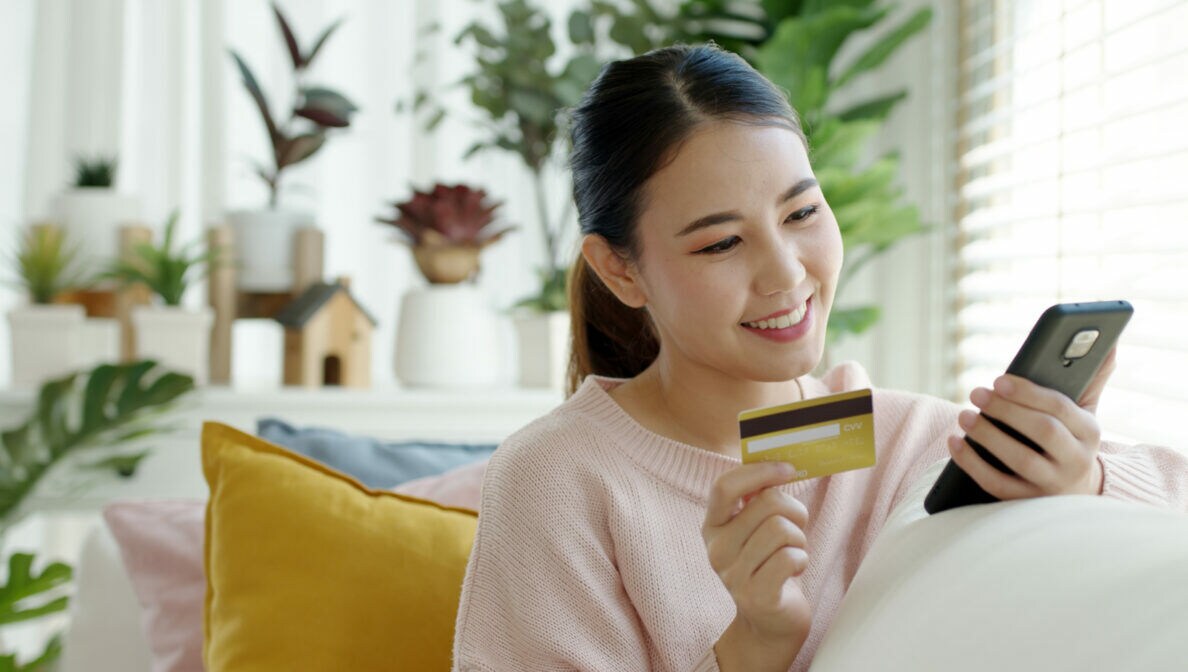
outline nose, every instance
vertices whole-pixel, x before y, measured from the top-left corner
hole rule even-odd
[[[801,249],[796,243],[778,234],[766,236],[761,244],[757,245],[759,258],[755,260],[755,270],[754,281],[756,292],[763,297],[792,291],[807,278],[807,270],[801,258]]]

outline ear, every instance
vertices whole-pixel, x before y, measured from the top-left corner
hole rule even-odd
[[[624,304],[633,308],[641,308],[647,304],[647,297],[636,268],[631,262],[612,248],[605,238],[596,234],[588,234],[582,239],[581,252],[586,261],[610,291]]]

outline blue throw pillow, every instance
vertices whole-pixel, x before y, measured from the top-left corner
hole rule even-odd
[[[372,438],[348,435],[332,429],[313,427],[297,428],[279,419],[264,418],[257,421],[257,433],[261,438],[316,460],[334,469],[354,477],[366,486],[377,489],[388,489],[409,480],[441,473],[456,467],[489,457],[497,446],[493,444],[463,444],[419,441],[399,442],[387,442]]]

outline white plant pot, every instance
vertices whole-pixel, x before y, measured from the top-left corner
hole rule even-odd
[[[196,384],[204,384],[208,381],[211,328],[213,321],[213,310],[207,306],[197,310],[178,307],[158,306],[141,306],[133,309],[132,322],[135,333],[136,353],[138,359],[152,359],[167,368],[193,376]]]
[[[118,362],[120,358],[120,325],[118,319],[106,318],[88,318],[83,322],[79,358],[79,368],[89,369],[101,364]]]
[[[546,313],[518,313],[514,319],[518,340],[520,384],[525,387],[560,389],[564,388],[570,357],[570,314],[566,311],[554,311]]]
[[[37,387],[47,380],[69,373],[79,368],[82,359],[85,310],[81,305],[30,305],[12,310],[8,315],[10,327],[12,363],[12,386],[22,388]]]
[[[237,285],[242,291],[265,292],[282,292],[292,289],[295,240],[295,231],[315,224],[311,213],[281,210],[232,211],[227,217],[233,232],[237,259]]]
[[[433,285],[407,291],[402,299],[398,327],[395,362],[397,376],[404,385],[415,387],[459,388],[492,387],[498,382],[500,369],[500,333],[498,319],[479,289],[469,284]]]
[[[97,187],[82,187],[69,190],[59,195],[55,203],[55,211],[69,245],[77,246],[79,269],[89,274],[107,270],[120,253],[120,227],[139,223],[141,216],[139,199],[134,196],[117,193],[113,188]]]

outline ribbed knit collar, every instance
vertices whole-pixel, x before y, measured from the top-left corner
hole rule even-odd
[[[705,502],[712,486],[718,477],[741,463],[739,459],[726,456],[661,435],[646,428],[630,415],[610,396],[609,391],[627,381],[620,379],[589,375],[564,406],[586,416],[634,462],[651,474],[681,491],[696,501]],[[814,398],[832,392],[823,382],[810,376],[804,376],[799,379],[806,398]],[[789,484],[783,488],[787,493],[800,497],[815,489],[820,479]]]

